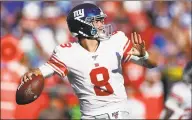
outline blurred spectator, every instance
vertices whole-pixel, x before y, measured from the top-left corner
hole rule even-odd
[[[59,7],[57,5],[56,7],[56,2],[44,2],[42,10],[42,17],[41,24],[42,22],[42,27],[38,29],[35,33],[37,40],[40,46],[45,53],[49,56],[50,56],[52,52],[56,45],[64,43],[68,41],[69,41],[69,32],[67,31],[66,18],[65,16],[61,14],[61,11]]]
[[[129,23],[128,25],[129,21],[129,18],[127,17],[125,9],[123,9],[123,5],[122,2],[118,1],[113,1],[115,2],[109,1],[104,1],[106,2],[102,2],[101,4],[98,3],[103,10],[107,15],[106,22],[112,24],[113,26],[113,31],[118,31],[116,30],[122,31],[126,34],[130,33],[131,31],[131,27]],[[117,10],[120,13],[122,14],[116,14]],[[110,8],[105,6],[111,6]]]
[[[155,9],[154,15],[156,16],[155,21],[156,26],[160,27],[161,28],[165,28],[165,29],[170,27],[171,21],[171,19],[169,15],[168,8],[168,4],[164,3],[166,2],[162,2],[158,1],[160,2],[155,2],[154,7],[157,7],[157,9]]]
[[[37,66],[43,61],[47,59],[48,57],[48,56],[42,49],[38,42],[36,34],[35,34],[38,29],[39,29],[40,25],[39,21],[41,13],[40,12],[40,7],[38,3],[36,2],[29,2],[25,4],[23,9],[22,10],[22,17],[17,30],[19,30],[18,32],[20,33],[18,37],[20,40],[20,45],[25,54],[25,58],[27,62],[27,66],[30,68]],[[33,11],[30,10],[34,9],[33,10]]]
[[[20,77],[16,72],[9,69],[5,67],[3,68],[1,68],[1,119],[15,119],[15,116],[14,115],[16,111],[16,110],[15,93],[18,85],[19,83],[19,77]]]
[[[16,105],[16,110],[14,114],[15,119],[37,119],[40,112],[46,108],[47,108],[49,103],[50,103],[50,99],[47,92],[42,92],[38,99],[35,101],[29,104],[23,105]]]
[[[7,35],[3,37],[2,36],[1,43],[1,114],[2,112],[1,117],[3,119],[15,119],[15,117],[14,115],[16,111],[16,110],[15,94],[18,84],[19,86],[21,74],[22,76],[27,70],[26,66],[25,66],[17,61],[20,61],[21,59],[23,50],[22,52],[18,46],[17,47],[19,40],[14,37],[11,35]]]
[[[148,70],[146,74],[145,82],[141,85],[141,90],[140,90],[144,99],[143,99],[146,106],[146,119],[154,119],[159,117],[160,113],[163,108],[163,90],[163,84],[161,80],[161,73],[158,69],[154,69],[152,70]]]
[[[56,96],[50,96],[50,100],[48,108],[44,109],[46,110],[41,111],[39,117],[37,118],[42,119],[69,119],[68,115],[65,116],[64,111],[65,113],[64,108],[65,110],[64,102],[60,97]]]
[[[131,117],[135,119],[146,119],[146,114],[147,110],[146,112],[146,107],[144,103],[141,101],[137,99],[133,98],[129,98],[128,103],[129,106],[131,111],[132,115]]]
[[[62,84],[60,85],[56,85],[55,87],[51,88],[49,92],[50,100],[49,107],[42,111],[39,115],[39,119],[71,119],[73,118],[80,119],[80,110],[78,106],[79,106],[78,103],[79,105],[77,98],[74,94],[72,89],[69,85],[65,85],[65,87],[63,87],[64,85]],[[76,111],[77,110],[79,111]]]
[[[70,1],[57,1],[56,4],[60,9],[62,11],[62,15],[67,15],[68,14],[72,7],[72,2]]]
[[[2,3],[1,6],[1,31],[2,29],[1,34],[1,38],[4,34],[5,35],[12,32],[12,29],[18,24],[17,17],[20,15],[18,15],[20,10],[21,10],[23,6],[23,2],[22,1],[14,2],[8,1],[6,1]]]
[[[183,70],[181,81],[176,83],[172,86],[170,91],[169,94],[168,98],[165,103],[163,111],[161,113],[160,119],[192,119],[192,106],[191,102],[192,100],[191,96],[192,88],[192,61],[189,61],[185,66]]]
[[[136,103],[139,105],[140,104],[141,109],[136,109],[135,112],[136,114],[140,114],[141,116],[141,112],[143,114],[143,118],[146,119],[154,119],[159,117],[160,113],[163,108],[163,84],[161,80],[161,72],[157,69],[153,69],[151,70],[147,70],[145,76],[144,76],[145,81],[141,82],[143,83],[140,82],[139,86],[135,86],[139,84],[135,84],[131,81],[129,88],[130,89],[127,89],[128,94],[130,98],[134,101],[140,101],[140,103]]]
[[[1,15],[1,37],[2,37],[8,33],[8,25],[5,20],[6,14],[8,14],[7,9],[3,6],[5,5],[1,4],[1,9],[0,7]]]
[[[19,45],[18,47],[19,41],[19,40],[13,36],[11,35],[4,35],[6,36],[2,37],[1,42],[1,62],[6,63],[8,63],[14,61],[20,61],[23,56],[23,52],[20,47]]]

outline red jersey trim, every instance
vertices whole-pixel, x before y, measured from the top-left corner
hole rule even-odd
[[[61,65],[67,68],[67,67],[64,63],[59,60],[53,55],[52,55],[51,59],[55,60],[57,62]]]
[[[61,76],[65,76],[61,70],[53,64],[52,63],[48,61],[47,64],[48,64],[53,68],[55,72],[59,74]]]
[[[131,56],[132,55],[127,55],[127,57],[123,59],[123,63],[124,62],[130,61],[129,60]]]
[[[67,67],[64,63],[60,61],[55,57],[52,55],[52,56],[48,62],[47,62],[50,66],[51,64],[51,66],[55,71],[56,72],[62,76],[66,76],[68,72]]]
[[[117,31],[115,31],[111,34],[113,35],[117,33]]]
[[[131,56],[132,55],[128,55],[127,52],[129,52],[131,50],[132,46],[131,41],[129,39],[123,48],[123,61],[125,62],[129,60]]]

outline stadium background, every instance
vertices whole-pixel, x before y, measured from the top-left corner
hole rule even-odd
[[[71,88],[67,80],[63,80],[56,75],[46,79],[44,91],[40,97],[33,103],[23,106],[18,106],[15,101],[15,91],[20,81],[20,77],[27,71],[40,65],[48,60],[49,56],[56,45],[69,41],[73,41],[77,40],[70,36],[66,23],[66,16],[72,7],[83,2],[91,2],[89,1],[69,1],[45,2],[35,1],[31,2],[5,1],[1,3],[1,86],[1,119],[19,119],[23,118],[30,119],[35,119],[40,118],[45,119],[74,118],[79,119],[80,117],[79,106],[78,101]],[[153,56],[158,62],[158,67],[150,70],[134,64],[130,63],[124,66],[125,78],[127,93],[130,99],[130,105],[134,110],[134,114],[139,116],[137,118],[158,118],[170,89],[173,83],[181,80],[183,67],[187,61],[191,60],[192,39],[191,32],[191,16],[192,11],[191,2],[186,0],[181,1],[99,1],[93,2],[100,6],[108,16],[105,23],[111,23],[115,30],[120,30],[126,33],[129,38],[132,31],[136,31],[141,34],[142,38],[146,41],[147,50],[153,52]]]

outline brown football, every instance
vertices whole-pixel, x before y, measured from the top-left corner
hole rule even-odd
[[[44,87],[44,79],[42,75],[37,75],[39,76],[32,75],[32,80],[28,80],[28,81],[24,83],[25,82],[21,82],[21,83],[18,87],[16,93],[16,102],[17,104],[22,105],[30,103],[36,100],[40,95]]]

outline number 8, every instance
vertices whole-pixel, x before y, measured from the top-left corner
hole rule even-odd
[[[94,84],[94,90],[97,96],[106,96],[112,94],[113,94],[114,91],[113,90],[111,86],[108,81],[109,81],[109,75],[108,71],[105,67],[102,67],[93,69],[92,70],[90,73],[91,82]],[[103,78],[103,80],[99,81],[98,82],[97,76],[98,74],[102,74]],[[102,90],[101,87],[104,86],[105,86],[106,90]]]

